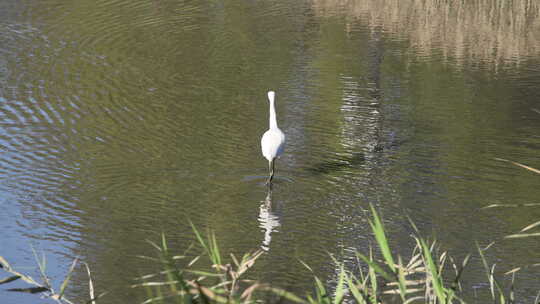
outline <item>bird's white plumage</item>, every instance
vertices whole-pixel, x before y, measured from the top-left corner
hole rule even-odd
[[[275,92],[273,91],[269,91],[268,93],[268,97],[271,102],[274,102],[275,94]]]
[[[263,156],[270,162],[283,153],[285,146],[285,135],[279,128],[278,129],[274,102],[275,94],[272,90],[268,92],[269,106],[269,128],[263,135],[261,139],[261,148]]]
[[[265,132],[261,140],[261,147],[263,156],[269,161],[271,161],[275,158],[279,156],[283,153],[285,144],[285,136],[282,131],[278,128],[274,129],[271,129]]]

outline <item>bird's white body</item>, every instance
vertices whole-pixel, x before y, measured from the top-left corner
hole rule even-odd
[[[283,153],[285,145],[285,136],[283,132],[278,128],[274,129],[270,129],[264,133],[261,142],[261,147],[263,156],[269,161],[272,161]]]
[[[269,161],[269,166],[271,171],[269,181],[271,181],[273,174],[273,163],[274,159],[278,157],[283,153],[285,146],[285,134],[278,128],[276,116],[275,105],[274,101],[275,97],[275,93],[272,91],[268,91],[269,107],[269,128],[263,135],[261,139],[261,148],[263,156]]]

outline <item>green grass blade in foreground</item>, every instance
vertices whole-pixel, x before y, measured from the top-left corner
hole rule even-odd
[[[422,249],[423,254],[427,268],[426,271],[431,275],[433,287],[436,295],[440,303],[447,303],[447,295],[446,293],[436,265],[432,257],[430,249],[426,242],[422,239],[419,239]]]
[[[382,222],[375,209],[372,204],[370,205],[373,215],[373,221],[369,221],[371,227],[375,236],[377,242],[385,260],[390,268],[394,273],[396,272],[395,265],[389,245]]]
[[[194,232],[199,243],[203,248],[211,260],[211,262],[215,265],[221,265],[221,258],[218,245],[214,233],[208,233],[208,244],[205,240],[201,235],[198,230],[191,221],[189,222]]]
[[[331,302],[328,297],[326,290],[324,286],[318,277],[314,275],[315,285],[315,291],[316,299],[314,299],[309,295],[307,296],[309,304],[310,303],[321,303],[330,304]],[[313,269],[308,265],[304,262],[300,260],[300,263],[305,267],[311,272],[313,273]]]
[[[43,287],[49,290],[49,288],[39,283],[29,276],[14,270],[10,265],[6,259],[1,256],[0,257],[0,268],[3,268],[6,272],[11,273],[14,277],[16,276],[27,283],[38,287]],[[16,280],[12,278],[11,277],[10,282],[14,280]],[[3,282],[6,283],[8,282]]]
[[[200,245],[204,248],[207,253],[209,252],[209,249],[206,243],[202,237],[198,230],[190,220],[189,222],[196,237]]]
[[[494,276],[494,270],[495,264],[494,266],[490,268],[485,257],[484,253],[485,249],[480,248],[479,244],[477,242],[477,248],[483,265],[490,284],[490,290],[492,297],[492,298],[495,302],[496,297],[495,294],[495,287],[499,293],[499,299],[502,301],[499,303],[506,303],[503,291],[500,285]]]
[[[342,302],[347,291],[345,287],[345,275],[346,277],[344,266],[342,263],[340,266],[339,280],[337,284],[333,302],[334,304],[338,304]]]
[[[177,267],[175,259],[173,257],[174,255],[170,254],[168,245],[164,233],[162,233],[161,238],[161,246],[158,250],[160,255],[161,264],[165,267],[164,272],[166,278],[168,282],[175,282],[176,284],[168,284],[169,293],[173,294],[178,296],[178,303],[186,302],[189,303],[193,300],[193,296],[191,295],[189,286],[188,286],[184,277],[184,272]],[[167,298],[169,296],[163,294],[161,287],[156,287],[156,292],[157,290],[159,296]]]
[[[378,295],[378,281],[375,269],[374,267],[368,267],[368,275],[370,282],[370,283],[372,290],[371,298],[372,302],[377,303]],[[371,248],[370,247],[370,252],[369,261],[372,262],[373,260],[373,253]],[[367,259],[364,260],[367,262]],[[390,282],[390,279],[386,279],[389,280]]]
[[[317,303],[324,304],[331,304],[331,301],[325,288],[323,283],[322,283],[318,277],[315,277],[316,289]]]
[[[41,261],[40,260],[37,253],[33,247],[31,247],[35,259],[37,264],[40,271],[40,274],[44,283],[45,287],[52,291],[53,290],[48,277],[46,274],[46,261],[45,256],[43,253]]]
[[[398,256],[398,284],[400,292],[400,295],[403,302],[406,302],[406,298],[407,290],[405,276],[402,260],[400,256]]]
[[[181,284],[183,284],[179,282],[183,282],[183,277],[179,273],[176,268],[174,262],[170,258],[167,241],[165,236],[163,232],[161,234],[161,245],[160,249],[162,264],[164,265],[166,272],[167,281],[171,282],[176,281]],[[172,293],[177,293],[178,291],[176,284],[170,284],[169,287]]]
[[[0,285],[3,284],[4,284],[17,280],[21,278],[19,275],[15,275],[2,279],[0,279]]]
[[[452,284],[452,288],[454,291],[458,290],[459,287],[460,289],[460,279],[463,273],[463,271],[466,267],[471,256],[470,252],[469,254],[467,254],[463,261],[461,266],[457,271],[456,276]]]
[[[208,237],[210,241],[210,247],[212,259],[213,260],[215,264],[220,265],[222,264],[221,257],[218,244],[216,238],[215,234],[216,233],[212,232],[210,233],[209,233]]]
[[[356,253],[358,257],[359,258],[368,264],[369,268],[369,270],[372,270],[380,275],[384,278],[389,281],[393,281],[393,276],[389,274],[385,271],[376,263],[369,258],[360,253]],[[372,281],[373,283],[373,278]]]
[[[19,288],[14,288],[6,289],[7,291],[14,292],[18,292],[29,293],[33,294],[45,292],[50,291],[48,288],[41,286],[35,286],[37,287]]]
[[[67,287],[70,280],[72,274],[76,265],[77,265],[78,259],[75,259],[72,264],[70,268],[66,277],[61,285],[60,290],[58,295],[58,299],[62,299],[63,296],[65,292],[66,287]]]
[[[359,282],[354,282],[352,277],[347,277],[347,283],[350,291],[356,303],[363,304],[367,303],[366,300],[366,299],[360,290],[357,286],[360,285]]]

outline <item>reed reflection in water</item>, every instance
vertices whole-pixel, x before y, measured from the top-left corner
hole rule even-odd
[[[348,19],[347,26],[349,30],[356,19],[373,31],[382,31],[406,38],[415,54],[428,57],[433,54],[441,54],[444,61],[452,61],[462,66],[466,63],[474,65],[488,63],[496,67],[500,64],[519,64],[530,58],[540,55],[540,2],[531,0],[517,1],[493,0],[469,1],[452,0],[447,1],[389,0],[369,0],[365,1],[345,0],[311,0],[316,13],[321,16],[345,15]]]

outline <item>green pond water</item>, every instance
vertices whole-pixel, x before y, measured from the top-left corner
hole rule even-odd
[[[147,240],[157,241],[163,231],[173,252],[182,253],[195,241],[188,219],[203,231],[213,229],[224,253],[240,254],[260,248],[266,251],[251,271],[250,277],[303,294],[312,287],[312,275],[298,260],[308,263],[323,281],[331,285],[338,271],[328,254],[353,265],[355,249],[365,253],[374,241],[368,224],[370,203],[380,209],[394,249],[407,258],[412,248],[410,216],[425,236],[436,235],[441,247],[459,260],[477,247],[495,242],[486,255],[500,273],[540,262],[540,243],[537,238],[503,239],[540,219],[540,207],[521,206],[540,203],[540,175],[496,158],[503,158],[540,169],[540,13],[535,1],[507,5],[495,0],[471,7],[440,3],[432,6],[414,1],[227,1],[137,0],[23,1],[7,0],[0,3],[0,252],[18,270],[39,277],[31,248],[47,257],[48,274],[58,287],[75,256],[90,265],[97,292],[110,291],[99,303],[141,303],[147,295],[143,289],[129,289],[135,277],[159,270],[158,266],[136,256],[156,254]],[[268,127],[267,90],[275,90],[278,122],[287,137],[286,153],[277,161],[273,192],[266,192],[267,163],[260,153],[260,137]],[[490,289],[477,254],[463,277],[470,301],[484,302]],[[519,300],[532,302],[540,286],[539,268],[525,267],[516,277]],[[83,304],[87,300],[86,271],[78,266],[68,290],[69,297]],[[39,296],[6,292],[7,286],[0,289],[0,303],[41,303]],[[514,204],[520,207],[482,209],[493,204]]]

